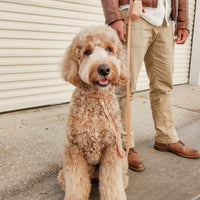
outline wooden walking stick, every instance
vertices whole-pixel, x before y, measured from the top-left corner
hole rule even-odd
[[[130,74],[130,52],[131,34],[131,25],[132,19],[139,17],[140,17],[143,11],[142,5],[142,1],[140,0],[135,0],[133,3],[133,0],[130,0],[129,18],[128,23],[128,29],[127,46],[127,68],[129,76]],[[127,143],[125,155],[122,157],[126,157],[127,156],[129,152],[130,142],[130,133],[131,129],[130,124],[130,82],[128,78],[127,87],[127,97],[126,95],[127,101]]]
[[[127,101],[127,140],[126,151],[124,155],[121,154],[118,142],[117,136],[117,132],[114,121],[113,120],[104,103],[104,98],[106,97],[92,96],[93,97],[99,99],[100,103],[102,106],[105,114],[111,123],[112,126],[116,137],[116,142],[118,154],[121,158],[125,158],[128,154],[129,153],[130,141],[130,95],[129,97],[130,89],[130,82],[128,78],[127,87],[127,97],[126,95]],[[135,0],[133,3],[133,0],[130,0],[129,18],[128,23],[128,27],[127,46],[127,66],[128,74],[130,74],[130,52],[131,34],[131,25],[132,19],[136,18],[141,16],[142,12],[142,4],[141,0]]]

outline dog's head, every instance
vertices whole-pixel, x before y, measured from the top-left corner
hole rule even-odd
[[[125,54],[121,43],[116,32],[111,28],[105,25],[106,26],[93,27],[84,29],[77,34],[73,40],[72,44],[68,48],[67,53],[62,65],[62,76],[64,80],[69,82],[78,87],[82,86],[86,84],[91,86],[100,88],[104,88],[108,86],[119,86],[124,85],[127,81],[127,73],[125,59]]]

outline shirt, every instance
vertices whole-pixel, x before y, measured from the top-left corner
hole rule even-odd
[[[157,8],[145,7],[144,6],[145,13],[142,13],[141,17],[150,23],[156,26],[161,26],[163,24],[163,20],[165,19],[168,27],[170,25],[172,21],[171,16],[172,8],[171,4],[171,0],[158,0],[158,3]],[[122,5],[124,6],[120,6],[120,11],[124,10],[125,9],[129,9],[129,5]]]

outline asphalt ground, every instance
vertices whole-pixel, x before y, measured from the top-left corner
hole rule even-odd
[[[3,114],[0,119],[0,133],[1,137],[0,146],[1,163],[0,178],[0,199],[5,200],[64,200],[64,194],[57,183],[56,179],[58,171],[62,164],[62,146],[65,136],[65,130],[68,107],[68,104],[62,105]],[[129,169],[129,185],[126,191],[128,200],[200,200],[200,159],[187,159],[168,152],[160,152],[153,149],[154,139],[155,134],[149,101],[148,91],[136,93],[132,106],[134,110],[132,122],[135,130],[135,146],[145,165],[145,170],[142,172],[135,172]],[[175,87],[172,96],[172,101],[174,117],[176,126],[180,139],[187,145],[200,150],[200,86],[181,85]],[[98,182],[94,182],[92,186],[90,200],[96,200],[100,199],[98,189]]]

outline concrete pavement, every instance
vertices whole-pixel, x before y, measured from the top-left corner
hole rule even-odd
[[[56,181],[57,173],[62,164],[62,146],[65,136],[65,125],[67,117],[68,104],[62,105],[3,114],[0,116],[0,164],[0,199],[5,200],[62,200],[65,194],[60,189]],[[195,200],[200,199],[200,159],[193,160],[180,157],[169,153],[159,152],[153,149],[154,137],[154,130],[149,101],[148,91],[136,93],[132,106],[134,110],[133,122],[135,130],[135,135],[136,147],[146,167],[145,171],[138,173],[129,170],[129,186],[126,192],[129,200]],[[182,85],[175,87],[172,96],[172,100],[175,123],[181,140],[188,145],[200,150],[200,86]],[[92,189],[90,200],[99,200],[98,183],[94,183]]]

